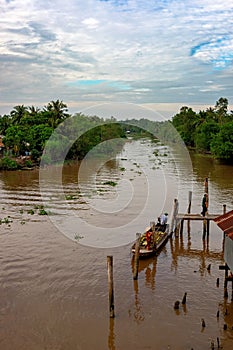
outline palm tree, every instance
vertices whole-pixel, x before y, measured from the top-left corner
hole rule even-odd
[[[221,97],[216,103],[215,106],[215,110],[217,114],[218,120],[221,125],[223,124],[227,116],[228,106],[228,99],[226,98]]]
[[[29,107],[28,108],[28,109],[30,116],[35,117],[33,116],[37,116],[40,111],[41,110],[37,107],[34,107],[33,105]]]
[[[11,124],[11,120],[9,115],[3,115],[5,116],[0,116],[0,134],[3,134],[4,135],[7,129],[10,125]]]
[[[60,123],[69,116],[66,112],[68,111],[67,106],[63,101],[57,100],[56,101],[52,101],[48,103],[44,110],[48,112],[49,112],[49,118],[48,123],[49,123],[51,127],[56,128],[58,125]]]
[[[22,119],[27,113],[27,107],[23,105],[19,105],[15,106],[13,110],[12,110],[10,114],[12,118],[12,124],[15,125],[20,124],[20,123]]]

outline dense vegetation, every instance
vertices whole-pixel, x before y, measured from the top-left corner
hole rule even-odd
[[[172,119],[172,123],[179,133],[187,146],[193,147],[200,152],[211,153],[216,158],[228,161],[232,163],[233,161],[233,111],[228,112],[228,100],[221,97],[216,103],[214,107],[210,107],[198,113],[194,112],[191,108],[184,106],[180,109],[180,113],[176,114]]]
[[[41,110],[33,106],[29,107],[22,105],[14,107],[10,114],[0,117],[0,134],[3,135],[3,143],[5,147],[4,156],[0,162],[0,169],[15,169],[22,164],[22,158],[24,158],[23,165],[29,167],[40,161],[45,146],[46,144],[46,155],[43,157],[44,163],[48,163],[64,159],[82,159],[91,149],[107,140],[116,140],[111,142],[105,143],[103,147],[98,147],[98,152],[108,153],[113,152],[122,145],[122,139],[126,136],[120,124],[113,118],[105,120],[96,116],[87,117],[80,113],[73,116],[69,115],[66,104],[58,100],[51,102]],[[30,153],[30,161],[26,156]],[[69,148],[65,152],[68,144]]]
[[[174,115],[171,121],[157,122],[143,118],[139,120],[134,119],[118,122],[115,118],[103,119],[96,116],[86,116],[81,113],[77,113],[72,116],[68,113],[67,105],[61,101],[51,101],[41,110],[33,106],[27,107],[23,105],[15,106],[9,115],[0,116],[0,135],[4,135],[3,142],[5,147],[3,156],[0,160],[0,169],[16,169],[21,166],[31,167],[39,162],[46,145],[46,151],[42,158],[44,164],[61,161],[65,159],[82,159],[92,150],[93,155],[116,153],[122,145],[127,133],[136,137],[153,136],[154,139],[159,139],[163,142],[180,142],[180,136],[185,144],[196,149],[200,152],[210,153],[217,158],[233,162],[233,111],[228,112],[228,100],[221,97],[216,103],[214,107],[197,113],[187,106],[183,106],[178,114]],[[19,160],[24,158],[23,163]]]

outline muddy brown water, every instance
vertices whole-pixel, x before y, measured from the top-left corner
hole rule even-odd
[[[233,170],[231,166],[221,165],[207,157],[191,154],[191,168],[188,159],[175,150],[143,140],[128,142],[117,158],[103,162],[87,158],[79,178],[80,164],[71,164],[63,167],[62,178],[63,194],[50,172],[47,183],[44,178],[39,182],[40,169],[0,173],[1,218],[0,235],[0,350],[68,350],[117,349],[121,350],[144,349],[208,350],[212,339],[217,349],[217,336],[224,350],[233,349],[233,309],[230,286],[228,300],[223,297],[224,272],[219,270],[219,265],[223,263],[223,235],[215,224],[211,222],[209,241],[202,241],[202,223],[192,222],[190,238],[185,224],[183,237],[170,239],[158,256],[140,262],[138,280],[133,282],[131,244],[137,234],[164,210],[171,212],[174,198],[179,197],[181,213],[187,209],[188,191],[193,190],[192,212],[199,212],[205,177],[209,177],[210,213],[221,213],[224,203],[230,211],[233,207]],[[113,255],[114,263],[115,319],[109,319],[106,261],[107,255]],[[187,303],[178,310],[173,309],[174,302],[181,299],[187,291]],[[43,205],[49,216],[39,215]],[[202,329],[201,318],[205,319],[206,327]],[[220,286],[216,286],[216,278],[220,278]],[[81,221],[71,221],[74,215]],[[155,148],[160,155],[152,154]],[[227,330],[223,330],[223,324],[227,324]],[[109,185],[110,180],[117,185]],[[41,185],[43,189],[43,199],[41,195]],[[211,271],[206,270],[211,263]],[[219,309],[219,318],[215,317]]]

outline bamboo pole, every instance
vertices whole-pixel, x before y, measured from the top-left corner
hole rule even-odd
[[[139,233],[137,233],[137,240],[135,246],[134,264],[134,270],[133,279],[136,280],[138,279],[138,275],[139,261],[140,245],[141,234]]]
[[[109,297],[109,312],[110,318],[114,318],[115,317],[114,310],[114,296],[113,279],[113,256],[107,256],[107,261],[108,275],[108,279]]]
[[[174,233],[177,225],[177,221],[176,216],[177,218],[179,204],[177,199],[174,199],[173,211],[171,223],[171,227],[170,232],[171,234]]]

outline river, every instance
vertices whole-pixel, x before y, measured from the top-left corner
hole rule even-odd
[[[129,140],[115,159],[86,159],[82,162],[60,167],[0,173],[1,218],[0,233],[0,350],[78,350],[108,349],[115,350],[148,349],[199,350],[210,349],[211,340],[217,345],[217,336],[224,350],[233,349],[233,307],[230,287],[228,300],[223,297],[224,272],[218,269],[223,262],[223,234],[215,223],[211,222],[209,240],[202,241],[202,223],[192,222],[190,237],[185,224],[183,235],[169,240],[158,256],[140,262],[138,281],[133,281],[131,246],[137,232],[141,232],[147,225],[165,210],[171,216],[174,197],[179,199],[180,212],[185,212],[188,205],[188,192],[192,191],[192,212],[200,213],[205,177],[209,177],[209,212],[221,214],[224,203],[230,211],[233,207],[233,166],[222,165],[206,156],[183,153],[158,143],[154,144],[145,139],[137,141]],[[114,267],[115,319],[109,319],[108,304],[107,255],[113,255]],[[186,291],[188,301],[176,311],[173,307],[176,300],[181,301]],[[202,329],[201,318],[205,319],[206,327]],[[217,277],[221,285],[216,286]],[[215,317],[219,309],[219,318]],[[211,270],[206,269],[211,263]],[[222,329],[227,323],[227,330]]]

